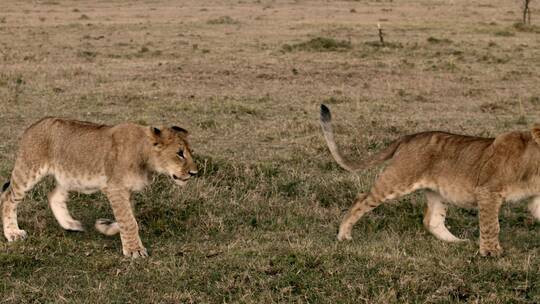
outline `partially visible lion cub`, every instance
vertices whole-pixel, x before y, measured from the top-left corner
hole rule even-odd
[[[462,241],[449,232],[445,225],[445,218],[448,203],[467,208],[479,208],[480,241],[480,255],[485,256],[499,256],[502,252],[498,237],[499,233],[499,212],[503,201],[516,201],[527,198],[532,198],[529,209],[535,218],[540,220],[540,125],[535,125],[530,132],[511,132],[502,134],[494,138],[486,138],[458,135],[442,132],[426,132],[403,136],[384,149],[362,163],[354,164],[346,160],[339,151],[335,142],[331,124],[331,113],[325,105],[321,105],[321,115],[320,120],[325,139],[332,155],[340,166],[351,172],[362,170],[390,159],[389,164],[378,177],[368,194],[360,194],[355,203],[345,216],[339,228],[338,240],[350,240],[353,225],[366,213],[388,200],[397,198],[420,189],[426,190],[427,207],[423,223],[427,229],[440,240],[451,242]]]
[[[149,183],[151,173],[155,172],[170,176],[177,184],[182,186],[193,176],[197,174],[197,167],[193,160],[187,139],[188,133],[185,129],[175,126],[160,129],[128,123],[111,126],[102,125],[86,122],[56,118],[44,118],[29,127],[23,134],[11,178],[11,182],[0,196],[4,234],[9,242],[26,238],[26,231],[19,229],[17,218],[17,206],[24,196],[39,180],[48,175],[54,176],[57,186],[49,195],[49,203],[55,217],[64,230],[84,231],[80,222],[72,218],[67,208],[66,201],[69,191],[90,193],[101,190],[105,193],[111,204],[117,222],[106,220],[97,220],[96,227],[99,231],[108,235],[120,233],[124,255],[131,257],[146,257],[148,254],[139,237],[138,227],[130,201],[130,192],[142,190]]]

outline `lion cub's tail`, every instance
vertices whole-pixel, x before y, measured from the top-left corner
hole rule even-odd
[[[101,233],[108,236],[112,236],[119,233],[120,231],[118,223],[114,221],[107,219],[98,219],[95,224],[95,228]]]
[[[367,159],[359,163],[353,163],[342,156],[334,139],[334,135],[331,120],[331,114],[329,108],[323,104],[321,104],[320,111],[320,122],[325,139],[331,153],[335,160],[341,167],[350,172],[355,172],[369,168],[393,157],[394,153],[402,142],[404,138],[395,141],[386,148]]]

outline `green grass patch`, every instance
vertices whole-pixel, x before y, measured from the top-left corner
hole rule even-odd
[[[229,16],[220,16],[220,17],[213,19],[208,20],[207,23],[207,24],[216,25],[221,25],[225,24],[230,25],[239,24],[240,22],[234,19]]]
[[[311,39],[308,41],[295,44],[285,44],[282,46],[282,50],[287,52],[298,51],[318,52],[341,51],[346,51],[352,49],[352,45],[350,41],[341,40],[337,40],[333,38],[321,37],[317,37]]]
[[[517,31],[521,32],[540,33],[540,26],[532,24],[525,24],[522,22],[517,22],[513,24],[513,28]]]

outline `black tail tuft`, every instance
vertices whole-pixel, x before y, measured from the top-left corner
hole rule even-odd
[[[8,180],[2,187],[2,192],[6,191],[10,185],[10,181]]]
[[[96,222],[96,224],[105,225],[110,225],[114,223],[115,221],[108,219],[98,219]]]
[[[326,123],[331,121],[331,114],[329,109],[326,105],[322,104],[321,103],[320,110],[320,117],[321,121]]]

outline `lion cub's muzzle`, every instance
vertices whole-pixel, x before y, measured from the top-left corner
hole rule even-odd
[[[189,171],[188,174],[185,174],[181,176],[178,176],[174,174],[173,173],[172,177],[176,183],[180,185],[184,185],[190,178],[197,176],[198,172],[199,171]]]

